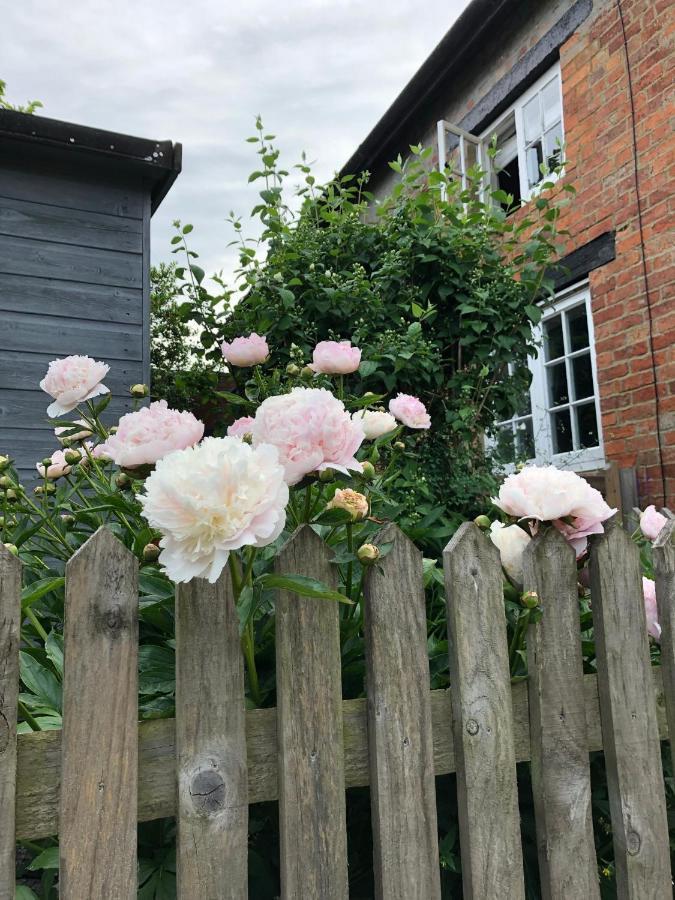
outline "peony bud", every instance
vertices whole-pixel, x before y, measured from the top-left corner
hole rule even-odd
[[[39,496],[47,494],[52,494],[56,492],[56,487],[52,483],[48,482],[43,485],[39,485],[34,488],[34,493]]]
[[[52,465],[52,461],[51,457],[44,457],[41,462],[41,466],[46,469],[47,469]]]
[[[0,490],[6,490],[13,485],[13,482],[9,476],[0,476]]]
[[[335,478],[335,470],[328,468],[323,470],[319,474],[319,481],[325,483],[331,483]]]
[[[405,445],[402,441],[397,441],[393,443],[393,448],[397,450],[405,450]]]
[[[353,521],[359,521],[366,518],[369,512],[369,506],[367,498],[363,494],[348,488],[346,489],[338,489],[333,498],[326,506],[327,509],[344,509],[350,513]]]
[[[64,454],[66,462],[70,465],[77,465],[81,461],[82,457],[81,453],[75,449],[67,449]]]
[[[0,455],[0,472],[4,471],[9,467],[10,463],[10,458],[4,455]]]
[[[520,603],[526,608],[531,610],[537,608],[539,605],[539,599],[538,594],[534,591],[527,591],[521,595]]]
[[[17,546],[15,544],[8,542],[3,544],[7,551],[13,555],[18,557],[19,553]]]
[[[489,530],[491,526],[491,521],[487,515],[481,514],[474,518],[474,523],[480,528],[485,530]]]
[[[314,371],[308,366],[304,366],[300,372],[301,377],[305,380],[311,380],[314,376]]]
[[[130,387],[130,393],[132,397],[137,398],[143,398],[149,396],[150,391],[148,386],[142,383],[138,383]]]
[[[380,557],[380,552],[376,545],[369,543],[364,543],[357,551],[357,557],[363,566],[373,565]]]
[[[13,489],[7,489],[5,495],[6,500],[11,503],[18,501],[19,497],[17,490]]]
[[[73,527],[76,521],[75,516],[68,514],[62,514],[61,517],[63,523],[66,528],[69,529]]]
[[[143,549],[142,553],[143,561],[146,562],[155,562],[159,557],[160,553],[160,549],[156,544],[152,543],[147,543]]]
[[[125,490],[131,486],[132,480],[127,474],[121,472],[115,477],[115,482],[117,486],[120,490]]]
[[[118,431],[118,427],[116,424],[115,426],[111,426],[109,430],[109,434],[116,434]]]
[[[364,480],[369,481],[373,479],[375,475],[375,468],[372,463],[368,461],[364,461],[362,464],[362,476]]]
[[[296,376],[301,373],[300,367],[293,363],[289,363],[286,367],[286,373],[291,376]]]
[[[374,392],[370,391],[367,391],[363,394],[362,399],[364,400],[371,401],[377,396]]]

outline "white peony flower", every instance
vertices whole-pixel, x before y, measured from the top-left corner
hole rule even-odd
[[[352,419],[362,425],[367,440],[374,440],[394,430],[397,426],[397,422],[393,415],[387,412],[372,410],[360,410],[352,413]]]
[[[159,460],[154,471],[145,483],[145,493],[139,497],[144,514],[150,525],[162,532],[160,561],[168,576],[175,582],[185,582],[196,577],[203,577],[214,583],[226,565],[230,551],[245,546],[264,546],[275,540],[283,530],[289,493],[276,448],[268,445],[252,446],[234,437],[205,438],[200,445],[173,452]]]
[[[508,577],[518,588],[522,589],[523,583],[523,553],[532,538],[518,525],[505,526],[500,522],[496,521],[491,523],[490,530],[490,538],[500,552],[502,566]]]

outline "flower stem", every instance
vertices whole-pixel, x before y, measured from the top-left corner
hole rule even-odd
[[[310,520],[311,504],[312,492],[312,488],[311,484],[307,486],[305,493],[305,499],[303,521],[308,524]]]
[[[33,610],[28,606],[24,611],[24,613],[44,642],[49,638],[47,633],[39,621]]]
[[[346,587],[346,595],[351,598],[353,571],[353,565],[351,560],[347,564]],[[351,522],[347,522],[346,525],[347,547],[349,555],[353,552],[353,526]]]
[[[20,712],[23,718],[34,732],[40,731],[42,730],[39,724],[26,707],[20,700],[18,706]]]

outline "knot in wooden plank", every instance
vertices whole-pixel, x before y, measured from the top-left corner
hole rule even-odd
[[[469,735],[473,736],[477,735],[480,729],[479,723],[474,719],[472,718],[467,721],[466,725],[466,729]]]
[[[127,629],[129,625],[129,618],[125,610],[119,604],[112,607],[100,610],[97,619],[97,624],[100,630],[109,636],[114,639],[123,634]]]
[[[626,850],[629,855],[634,856],[639,853],[641,845],[641,839],[639,834],[634,831],[629,831],[626,836]]]
[[[212,815],[224,809],[226,792],[225,780],[220,772],[214,768],[201,769],[193,775],[190,785],[190,795],[195,811],[200,814],[207,816]]]

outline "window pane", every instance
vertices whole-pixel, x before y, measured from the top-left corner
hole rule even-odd
[[[549,404],[551,407],[561,405],[569,402],[569,392],[567,382],[566,364],[563,362],[554,365],[547,368],[547,379],[549,387]]]
[[[540,167],[543,161],[542,142],[538,141],[530,147],[526,149],[526,164],[529,186],[532,187],[538,184],[542,179]]]
[[[559,453],[569,452],[573,450],[573,442],[569,409],[551,414],[554,452]]]
[[[541,117],[540,110],[540,95],[538,94],[523,107],[523,119],[525,135],[525,142],[528,143],[540,137],[542,133]]]
[[[498,461],[504,463],[510,463],[515,462],[515,456],[514,435],[510,422],[508,425],[498,430],[496,438],[496,449],[495,456]]]
[[[562,155],[562,141],[563,139],[561,123],[557,123],[544,134],[544,153],[547,165],[550,170],[556,166]]]
[[[561,119],[560,100],[560,94],[558,77],[556,75],[542,90],[541,95],[543,110],[544,129]]]
[[[578,400],[594,396],[594,390],[590,353],[572,359],[572,368],[574,387],[574,397]]]
[[[548,361],[564,356],[564,343],[562,325],[562,317],[559,315],[553,318],[547,319],[544,324],[546,359]]]
[[[535,454],[532,418],[527,419],[516,423],[516,448],[519,459],[532,459]]]
[[[586,309],[586,305],[580,305],[566,313],[569,331],[570,343],[572,352],[585,348],[589,346],[589,335]]]
[[[596,447],[599,442],[595,403],[588,403],[580,406],[576,408],[577,422],[580,445],[581,448]]]

